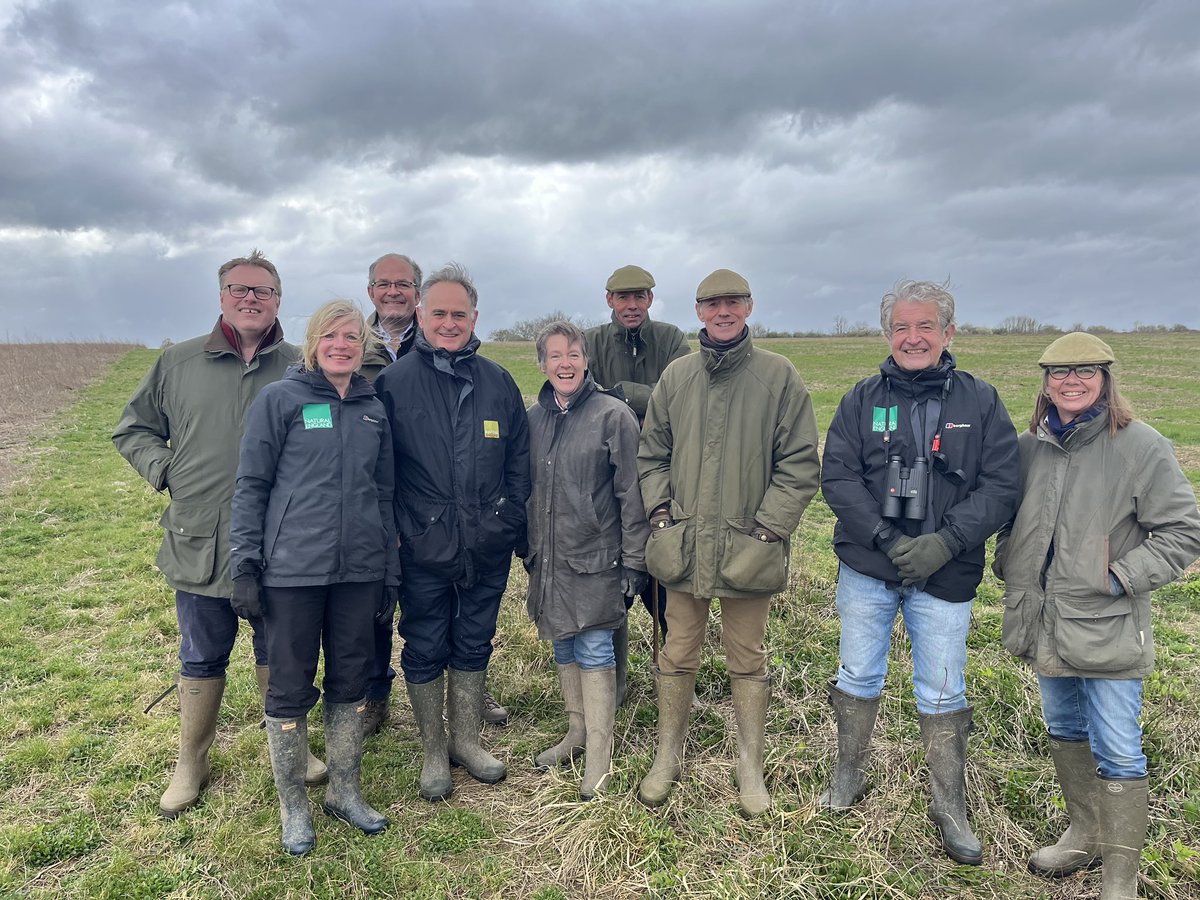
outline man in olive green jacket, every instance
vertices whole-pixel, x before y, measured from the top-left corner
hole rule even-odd
[[[651,321],[647,313],[654,300],[655,279],[647,270],[635,265],[627,265],[614,270],[606,284],[606,301],[612,312],[611,322],[589,329],[585,335],[590,374],[597,384],[608,389],[619,388],[642,425],[651,393],[669,363],[692,352],[681,330],[670,323]],[[628,656],[628,622],[626,618],[614,633],[614,647],[617,671],[617,704],[622,705],[625,699]],[[651,584],[640,597],[649,614],[658,618],[664,637],[668,628],[665,615],[665,592]],[[627,605],[632,606],[633,598],[627,598]]]
[[[669,632],[659,660],[659,742],[655,763],[639,788],[639,800],[653,807],[664,802],[681,771],[682,747],[712,598],[722,603],[722,639],[731,680],[739,750],[738,779],[742,809],[757,816],[771,805],[761,770],[769,687],[764,640],[770,597],[786,586],[791,536],[819,485],[818,439],[812,404],[806,387],[789,359],[755,347],[745,323],[754,306],[747,280],[734,272],[720,268],[701,281],[696,295],[701,351],[669,365],[651,396],[638,457],[641,492],[652,526],[645,558],[649,571],[667,587]]]
[[[418,264],[408,256],[389,252],[373,262],[368,269],[368,295],[375,309],[367,322],[372,331],[372,339],[368,343],[359,371],[364,377],[373,382],[384,368],[407,353],[413,346],[417,330],[415,311],[420,298],[421,270]],[[369,699],[376,695],[368,692]]]
[[[297,348],[285,342],[277,319],[282,287],[276,267],[256,250],[247,257],[230,260],[218,269],[220,316],[212,332],[169,347],[160,355],[127,404],[112,438],[118,451],[155,490],[169,492],[171,500],[160,521],[165,533],[156,563],[176,593],[176,609],[181,634],[179,691],[181,722],[180,758],[170,785],[160,801],[160,814],[171,819],[196,803],[209,775],[208,751],[214,740],[217,713],[225,685],[225,675],[239,623],[229,601],[233,588],[229,573],[229,528],[243,418],[261,388],[281,378],[288,366],[300,358]],[[265,693],[269,676],[262,631],[252,622],[259,689]],[[315,784],[325,779],[325,766],[310,755],[307,778]]]

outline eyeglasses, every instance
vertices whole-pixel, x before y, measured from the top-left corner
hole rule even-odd
[[[1057,381],[1065,380],[1072,372],[1079,378],[1083,380],[1089,380],[1095,376],[1099,371],[1103,370],[1104,366],[1094,365],[1080,365],[1078,366],[1047,366],[1046,371],[1050,378]]]
[[[369,282],[369,287],[376,288],[386,292],[392,289],[401,291],[415,289],[417,286],[413,281],[401,280],[392,281],[380,280]]]
[[[278,292],[275,287],[265,286],[258,286],[252,287],[241,284],[227,284],[224,289],[228,291],[236,299],[240,299],[245,298],[252,290],[256,299],[263,301],[269,300]]]

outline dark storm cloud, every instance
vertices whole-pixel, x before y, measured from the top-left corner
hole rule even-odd
[[[491,283],[483,330],[573,302],[598,316],[596,286],[615,265],[639,260],[655,269],[663,315],[688,324],[690,287],[717,264],[744,268],[763,298],[755,313],[781,327],[829,328],[835,315],[872,322],[879,294],[898,276],[953,277],[973,299],[972,321],[997,323],[1007,314],[1044,313],[1056,302],[1072,317],[1085,296],[1100,319],[1127,320],[1140,291],[1155,298],[1148,319],[1199,323],[1186,288],[1200,276],[1190,245],[1200,226],[1200,179],[1192,157],[1200,136],[1200,8],[1188,0],[1134,4],[1121,0],[962,2],[557,3],[421,2],[401,4],[52,2],[11,6],[0,48],[0,261],[42,291],[61,289],[83,269],[95,274],[77,323],[90,329],[113,323],[155,336],[209,323],[210,313],[182,318],[121,288],[142,279],[194,277],[258,243],[280,258],[296,316],[337,292],[363,299],[359,264],[398,243],[431,266],[458,257]],[[58,327],[50,306],[24,303],[5,287],[2,300],[38,333]]]

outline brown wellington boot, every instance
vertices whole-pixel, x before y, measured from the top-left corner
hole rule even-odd
[[[580,797],[584,800],[591,800],[606,784],[611,772],[616,692],[616,668],[602,669],[580,670],[586,737],[585,771],[580,787]]]
[[[577,664],[573,664],[557,666],[564,702],[564,706],[568,716],[568,729],[562,740],[538,755],[534,761],[535,767],[543,770],[569,763],[584,752],[586,729],[584,715],[584,701],[580,670]]]
[[[763,768],[766,716],[770,694],[770,681],[768,676],[756,677],[731,677],[731,690],[736,723],[738,752],[737,773],[741,807],[745,816],[752,818],[764,813],[771,807],[771,799],[764,780]]]
[[[210,770],[208,754],[215,739],[216,721],[226,682],[224,677],[197,679],[179,676],[177,687],[180,705],[180,750],[177,764],[170,784],[160,801],[160,814],[166,818],[173,818],[198,803],[201,791],[208,785]]]
[[[655,760],[650,770],[639,786],[638,800],[651,808],[662,805],[667,799],[681,775],[684,743],[695,687],[696,673],[658,674],[659,737]]]
[[[307,756],[305,779],[306,786],[311,787],[326,783],[328,779],[327,766],[308,749]],[[257,685],[265,708],[267,691],[269,684],[269,666],[255,666],[255,672]]]

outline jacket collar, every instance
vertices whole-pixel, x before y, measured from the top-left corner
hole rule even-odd
[[[468,342],[463,348],[452,353],[442,348],[435,348],[429,343],[422,330],[418,329],[415,337],[414,348],[423,360],[439,371],[453,375],[458,365],[473,358],[481,345],[479,338],[473,332]]]
[[[335,399],[349,400],[364,396],[374,395],[375,391],[371,383],[357,372],[352,374],[347,393],[344,398],[340,398],[336,389],[320,370],[307,370],[302,363],[298,363],[289,367],[284,377],[288,380],[296,381],[306,384],[315,392],[321,394],[328,394]]]
[[[205,351],[215,353],[232,353],[241,356],[241,349],[238,345],[238,338],[236,332],[224,323],[223,317],[219,316],[217,321],[204,346]],[[275,347],[283,340],[283,331],[281,323],[276,318],[271,331],[264,336],[255,350],[254,357]]]
[[[699,352],[702,358],[705,369],[714,378],[719,377],[725,373],[736,371],[744,364],[751,354],[753,349],[752,337],[747,330],[744,338],[735,346],[728,350],[720,351],[701,345]]]
[[[1108,434],[1109,410],[1105,407],[1093,418],[1069,429],[1060,438],[1055,435],[1046,417],[1039,424],[1037,430],[1037,437],[1041,440],[1054,444],[1068,450],[1087,445],[1103,434]]]
[[[956,367],[956,360],[948,350],[943,350],[937,365],[932,368],[912,372],[905,370],[898,366],[890,355],[878,366],[882,375],[896,392],[902,395],[911,397],[916,401],[924,400],[948,388],[949,380]]]
[[[548,379],[544,383],[538,394],[538,404],[547,411],[554,414],[563,414],[574,411],[580,407],[597,389],[590,372],[586,372],[584,381],[580,388],[571,399],[567,410],[561,409],[556,399],[553,388]]]

